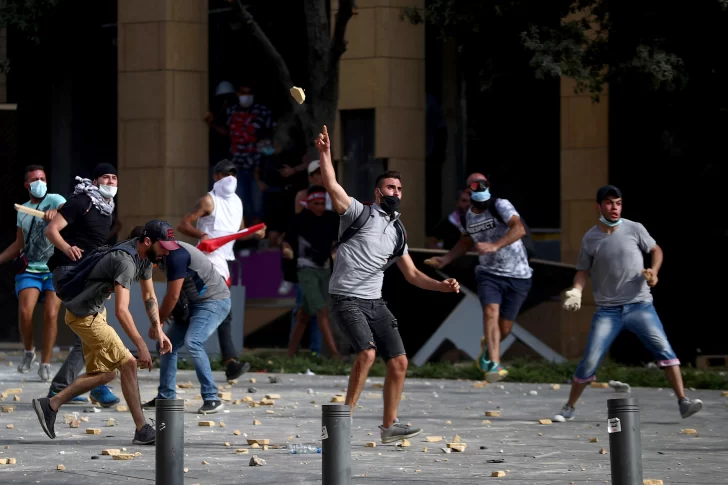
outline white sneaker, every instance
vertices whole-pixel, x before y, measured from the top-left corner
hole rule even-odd
[[[39,371],[38,369],[38,374],[41,380],[46,382],[50,382],[52,379],[51,373],[50,364],[40,364]]]
[[[575,412],[575,408],[569,405],[570,404],[565,404],[562,408],[560,412],[555,415],[552,420],[555,422],[563,422],[570,421],[574,419]]]
[[[279,295],[284,296],[289,294],[293,288],[293,283],[286,281],[282,281],[279,287],[278,291]]]
[[[30,371],[31,367],[36,360],[36,355],[34,350],[29,351],[24,351],[23,359],[17,369],[21,373],[26,373]]]

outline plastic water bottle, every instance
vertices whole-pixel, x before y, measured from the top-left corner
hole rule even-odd
[[[292,454],[316,454],[316,453],[320,454],[322,451],[320,447],[316,447],[311,445],[297,444],[293,444],[289,446],[289,453]]]

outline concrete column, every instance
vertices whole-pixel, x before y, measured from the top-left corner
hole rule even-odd
[[[595,103],[588,94],[574,94],[575,82],[571,79],[562,78],[561,83],[561,256],[563,262],[572,264],[576,263],[582,237],[587,230],[596,223],[598,217],[595,198],[597,189],[608,182],[608,145],[609,141],[608,124],[609,120],[608,103],[609,97],[607,91],[602,95],[600,101]],[[584,290],[582,307],[579,312],[561,312],[562,355],[569,357],[580,356],[585,346],[593,312],[595,308],[592,294],[591,283]]]
[[[119,173],[121,184],[118,199],[120,217],[126,229],[154,218],[163,218],[174,226],[208,188],[208,128],[202,119],[208,105],[208,0],[118,0],[118,99]]]
[[[424,208],[425,204],[425,33],[423,25],[416,26],[399,18],[403,6],[424,7],[424,0],[357,0],[357,14],[350,21],[347,31],[348,50],[341,59],[340,74],[339,109],[375,109],[375,157],[388,159],[388,169],[401,171],[404,192],[402,203],[403,220],[407,228],[410,246],[423,247],[425,232]],[[331,10],[336,11],[337,2],[333,0]],[[341,153],[340,147],[334,147],[337,155]]]

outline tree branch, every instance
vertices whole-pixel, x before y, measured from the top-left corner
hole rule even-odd
[[[339,0],[339,7],[335,19],[335,24],[331,47],[330,66],[336,66],[340,58],[347,50],[347,43],[345,39],[345,36],[347,25],[353,14],[355,6],[355,0]]]

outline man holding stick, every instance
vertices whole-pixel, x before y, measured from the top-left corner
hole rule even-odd
[[[384,272],[395,260],[408,282],[423,289],[445,292],[459,292],[459,283],[453,279],[437,281],[428,277],[417,269],[408,253],[404,228],[400,220],[399,207],[402,195],[402,186],[399,172],[389,171],[378,177],[374,191],[375,203],[368,207],[348,195],[337,181],[331,158],[330,143],[326,125],[315,141],[320,153],[320,163],[324,187],[331,196],[333,208],[340,216],[339,240],[334,268],[329,287],[333,302],[331,314],[348,337],[357,354],[350,376],[346,399],[352,414],[378,350],[387,366],[384,388],[384,411],[380,434],[383,444],[417,436],[422,430],[399,422],[397,415],[408,364],[405,348],[398,330],[397,321],[387,307],[381,295]]]

